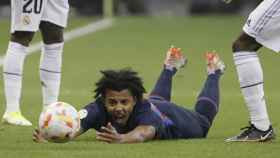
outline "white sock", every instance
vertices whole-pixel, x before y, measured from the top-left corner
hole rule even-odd
[[[3,67],[4,87],[5,94],[6,100],[6,112],[19,112],[20,110],[20,101],[22,84],[22,80],[23,66],[26,54],[27,47],[24,46],[18,43],[12,42],[10,40],[8,47],[4,61]]]
[[[234,54],[234,60],[236,67],[242,92],[246,102],[250,116],[251,122],[253,124],[259,129],[264,131],[268,129],[269,129],[270,123],[270,122],[267,111],[266,106],[264,95],[263,84],[263,73],[262,68],[260,64],[259,59],[256,53],[257,52],[237,52],[235,53]]]
[[[42,87],[43,101],[43,105],[45,106],[57,101],[58,99],[60,86],[61,74],[62,57],[63,47],[64,43],[59,43],[55,44],[51,44],[49,45],[43,44],[41,57],[40,64],[40,76]]]

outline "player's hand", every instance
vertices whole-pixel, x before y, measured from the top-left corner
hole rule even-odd
[[[33,133],[33,138],[32,136],[33,141],[39,143],[44,143],[48,141],[44,139],[42,135],[38,129],[35,129]]]
[[[232,0],[222,0],[224,3],[228,4],[232,2]]]
[[[109,143],[122,143],[123,136],[117,132],[115,128],[112,126],[110,122],[109,122],[106,127],[102,126],[101,129],[102,132],[98,132],[97,130],[96,134],[96,138],[97,140]]]

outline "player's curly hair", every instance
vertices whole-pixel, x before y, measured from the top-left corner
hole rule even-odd
[[[105,97],[105,93],[106,89],[108,89],[116,91],[120,91],[125,89],[129,90],[133,97],[135,97],[136,101],[140,101],[143,99],[143,95],[146,91],[144,87],[143,88],[143,83],[142,79],[138,76],[138,73],[128,68],[124,69],[118,70],[108,70],[100,71],[103,75],[100,80],[96,83],[96,89],[94,90],[96,99],[100,97],[103,98]]]

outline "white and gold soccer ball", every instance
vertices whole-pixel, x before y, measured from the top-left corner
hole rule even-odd
[[[67,103],[63,102],[56,102],[49,105],[44,109],[40,115],[39,122],[39,130],[42,136],[47,140],[53,142],[66,142],[70,140],[80,128],[80,120],[79,115],[77,111],[74,107]]]

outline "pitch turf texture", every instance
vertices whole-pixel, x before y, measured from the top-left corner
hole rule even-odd
[[[32,142],[31,136],[33,130],[37,124],[41,108],[41,92],[38,72],[39,52],[28,56],[25,65],[21,106],[23,114],[34,123],[34,127],[16,127],[0,124],[0,158],[7,158],[47,158],[66,157],[70,158],[85,157],[119,158],[128,157],[140,158],[187,157],[204,158],[215,157],[274,158],[279,156],[279,139],[271,143],[225,143],[224,139],[240,132],[239,128],[248,124],[248,115],[240,91],[232,59],[231,44],[241,30],[245,17],[229,16],[207,16],[205,17],[183,17],[155,18],[139,17],[117,18],[111,28],[73,40],[65,44],[62,82],[60,100],[68,102],[79,109],[92,100],[94,84],[100,76],[99,70],[131,67],[143,76],[147,91],[151,89],[161,69],[166,50],[172,44],[182,48],[188,58],[188,65],[174,77],[172,98],[174,102],[189,108],[193,105],[206,77],[205,69],[204,52],[214,50],[218,52],[227,65],[227,70],[221,81],[221,101],[220,110],[211,129],[207,139],[156,141],[139,144],[127,144],[123,145],[102,143],[95,140],[95,134],[93,130],[88,132],[72,142],[64,144],[39,144]],[[261,49],[260,59],[263,64],[265,77],[265,87],[268,110],[276,132],[279,130],[280,94],[279,55],[267,49]],[[0,19],[0,51],[3,56],[5,52],[8,39],[9,21]],[[81,26],[96,20],[90,18],[71,18],[68,30]],[[0,112],[2,116],[5,106],[2,77],[1,75],[0,94],[1,107]]]

